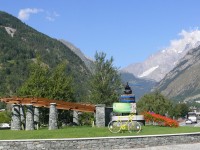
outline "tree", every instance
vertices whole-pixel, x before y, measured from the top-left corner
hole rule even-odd
[[[60,63],[57,67],[52,70],[51,70],[43,63],[38,59],[37,59],[36,63],[32,64],[31,69],[30,75],[29,77],[18,91],[18,95],[20,96],[24,96],[39,97],[53,99],[57,100],[74,101],[74,100],[73,79],[71,75],[67,75],[66,72],[67,63],[65,62]],[[43,119],[43,123],[47,123],[48,121],[48,110],[44,108],[40,108],[40,112],[42,113],[41,118],[42,121]],[[63,119],[66,115],[69,112],[60,110],[58,111],[59,119]]]
[[[73,101],[74,99],[73,84],[72,86],[73,80],[73,79],[71,75],[67,75],[65,71],[66,69],[67,63],[65,62],[60,63],[55,69],[51,70],[38,59],[37,59],[36,63],[32,64],[31,69],[30,75],[29,77],[18,91],[18,95],[23,96],[41,97],[46,98],[58,100]]]
[[[106,58],[106,54],[102,52],[98,53],[96,51],[95,58],[95,70],[93,75],[92,76],[89,85],[90,83],[90,92],[89,96],[90,102],[94,103],[95,104],[103,104],[110,105],[117,100],[119,96],[119,92],[122,87],[122,85],[119,74],[118,75],[118,70],[117,68],[113,66],[113,57],[111,57],[108,61]]]
[[[74,94],[73,83],[73,79],[71,75],[66,75],[65,71],[66,73],[67,62],[63,61],[65,62],[60,63],[53,71],[49,79],[49,84],[48,82],[49,87],[49,91],[48,98],[52,99],[61,100],[70,101],[74,101]]]
[[[153,93],[147,94],[142,97],[137,103],[137,109],[139,113],[141,113],[147,111],[148,111],[160,114],[161,115],[171,114],[172,109],[173,109],[171,101],[170,101],[161,94],[160,92],[156,91]]]
[[[43,64],[42,63],[38,58],[36,62],[37,63],[32,63],[30,67],[30,75],[28,79],[25,82],[19,89],[17,92],[18,95],[23,96],[40,97],[47,97],[48,93],[48,75],[49,71],[48,67]]]
[[[181,117],[185,117],[188,113],[189,112],[189,108],[187,104],[183,103],[179,103],[175,105],[174,108],[174,115],[176,118]]]

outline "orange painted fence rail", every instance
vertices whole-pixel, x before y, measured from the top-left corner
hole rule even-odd
[[[72,110],[84,112],[95,112],[95,105],[89,104],[75,103],[62,101],[60,100],[52,100],[45,98],[32,98],[16,97],[11,97],[7,98],[0,98],[0,101],[3,102],[10,104],[22,104],[20,105],[32,104],[33,106],[40,107],[44,107],[48,108],[50,107],[50,103],[56,103],[56,108],[59,109],[68,110]]]

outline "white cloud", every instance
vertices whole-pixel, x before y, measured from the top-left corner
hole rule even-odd
[[[36,14],[44,11],[42,10],[44,9],[30,8],[24,8],[26,9],[21,9],[18,14],[18,18],[22,20],[28,20],[30,16],[30,14]]]
[[[47,12],[47,14],[46,19],[50,21],[55,21],[56,18],[60,16],[57,12],[54,11],[53,13]]]
[[[179,34],[181,38],[179,39],[172,40],[170,43],[170,45],[167,49],[166,47],[166,51],[171,52],[181,53],[182,51],[186,50],[187,44],[189,47],[187,49],[191,49],[196,47],[199,45],[197,45],[200,41],[200,30],[198,30],[198,27],[197,29],[190,31],[182,30]]]

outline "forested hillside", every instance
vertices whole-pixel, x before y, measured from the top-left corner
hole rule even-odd
[[[68,62],[66,74],[68,73],[74,77],[75,84],[77,88],[75,89],[79,94],[76,95],[80,98],[81,96],[82,90],[87,90],[85,83],[90,75],[90,71],[86,67],[84,63],[78,56],[62,43],[59,41],[41,33],[37,31],[23,23],[18,19],[4,12],[0,12],[0,96],[11,96],[16,95],[16,91],[28,77],[29,73],[29,65],[35,62],[37,56],[41,58],[42,63],[50,68],[54,68],[55,67],[64,60]]]

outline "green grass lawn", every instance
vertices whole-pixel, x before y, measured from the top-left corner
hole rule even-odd
[[[26,131],[22,130],[18,131],[4,130],[0,130],[0,140],[22,139],[43,139],[62,138],[73,138],[92,137],[99,137],[118,136],[135,136],[146,135],[165,134],[183,133],[200,132],[200,127],[184,127],[172,128],[168,127],[150,126],[143,126],[141,132],[137,134],[135,133],[130,133],[127,131],[123,133],[119,133],[115,134],[111,133],[106,127],[104,128],[88,127],[82,126],[84,127],[66,127],[61,129],[55,130],[49,130],[45,128],[37,130],[31,131]]]

